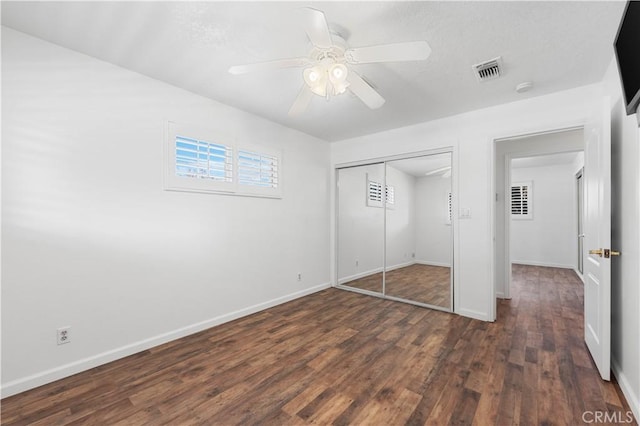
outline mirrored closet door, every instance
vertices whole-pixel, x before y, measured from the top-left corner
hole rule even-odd
[[[386,162],[386,185],[391,195],[387,201],[386,222],[385,294],[391,297],[450,310],[452,297],[452,267],[451,157],[450,153],[439,154]]]
[[[453,311],[453,278],[452,274],[453,244],[452,219],[452,160],[450,152],[424,155],[373,164],[337,169],[337,265],[338,287],[350,290],[448,311]]]

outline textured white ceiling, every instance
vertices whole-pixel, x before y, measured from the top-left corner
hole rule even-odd
[[[597,82],[601,79],[612,56],[612,45],[625,3],[620,1],[596,2],[430,2],[50,2],[12,2],[2,1],[3,25],[138,72],[329,141],[334,141],[413,124],[476,109]],[[305,33],[296,21],[294,10],[304,5],[324,11],[331,25],[344,36],[351,47],[406,41],[427,40],[433,51],[427,61],[354,66],[388,101],[379,110],[370,110],[349,93],[326,101],[316,96],[303,116],[290,117],[287,113],[302,84],[302,70],[290,69],[235,76],[228,74],[227,69],[232,65],[307,55],[310,48]],[[471,70],[471,65],[502,55],[505,73],[501,79],[478,84]],[[513,88],[525,79],[534,82],[534,90],[518,95]]]

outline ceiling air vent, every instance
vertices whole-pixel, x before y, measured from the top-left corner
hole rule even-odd
[[[495,79],[501,76],[503,72],[502,65],[502,61],[500,56],[491,60],[478,64],[473,65],[472,67],[479,82],[481,82]]]

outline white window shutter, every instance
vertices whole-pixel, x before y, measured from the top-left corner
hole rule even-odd
[[[254,186],[268,188],[278,188],[279,184],[279,162],[278,157],[245,150],[239,150],[238,155],[238,184],[243,185]]]
[[[515,219],[532,219],[532,183],[528,182],[526,183],[514,183],[511,187],[511,216]]]

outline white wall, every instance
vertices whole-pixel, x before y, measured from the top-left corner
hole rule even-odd
[[[329,286],[328,143],[157,81],[5,28],[2,29],[2,390],[4,396],[80,371],[216,324]],[[284,150],[284,198],[272,199],[164,191],[162,187],[162,157],[163,127],[166,120],[210,126],[233,138]],[[71,326],[72,343],[56,346],[56,327]]]
[[[628,402],[632,406],[636,419],[640,419],[640,182],[640,131],[635,116],[627,116],[624,110],[620,82],[615,57],[611,62],[603,80],[605,89],[612,99],[611,117],[612,121],[612,153],[611,157],[612,181],[612,229],[611,248],[622,253],[620,257],[612,259],[611,265],[612,283],[612,316],[611,320],[612,334],[612,368]]]
[[[331,144],[331,156],[333,165],[367,159],[378,158],[453,146],[453,174],[454,212],[467,208],[471,217],[460,218],[454,214],[454,287],[455,311],[463,315],[485,320],[495,320],[495,311],[493,257],[494,225],[492,217],[494,205],[493,141],[499,138],[573,126],[583,123],[590,105],[598,95],[598,85],[592,85],[471,112],[415,125],[351,139]]]
[[[444,179],[440,176],[424,176],[416,180],[416,190],[415,194],[416,204],[416,250],[416,262],[436,266],[452,266],[452,224],[447,223],[448,209],[447,193],[451,191],[451,179]]]
[[[532,167],[512,168],[511,177],[511,183],[531,182],[532,188],[532,219],[511,219],[510,228],[510,241],[511,261],[514,263],[577,269],[577,215],[576,182],[573,164],[567,164]]]

